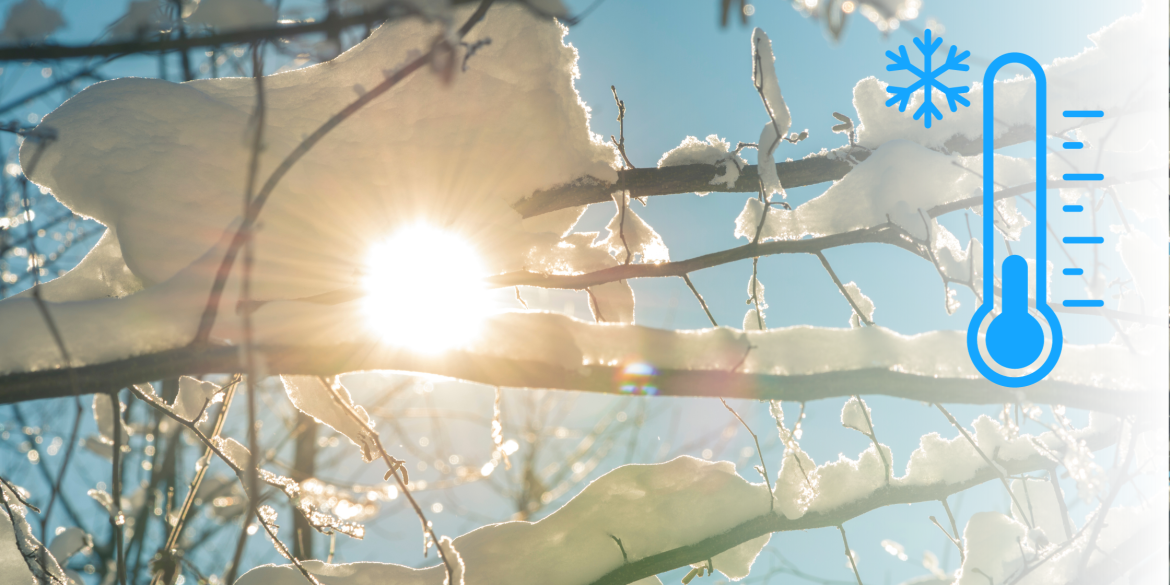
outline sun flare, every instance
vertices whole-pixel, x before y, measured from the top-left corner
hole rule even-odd
[[[389,238],[372,246],[367,256],[365,286],[365,310],[369,318],[368,325],[383,341],[429,353],[460,346],[473,339],[491,309],[488,300],[488,291],[483,280],[487,274],[475,248],[455,234],[424,224],[419,224],[402,229]]]

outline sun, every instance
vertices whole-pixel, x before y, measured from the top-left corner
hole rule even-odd
[[[464,345],[476,337],[484,320],[491,312],[488,290],[484,282],[487,272],[476,249],[459,236],[427,224],[417,224],[400,229],[389,238],[372,246],[367,255],[364,283],[365,290],[364,307],[368,319],[367,324],[378,337],[385,342],[428,353],[432,353]]]

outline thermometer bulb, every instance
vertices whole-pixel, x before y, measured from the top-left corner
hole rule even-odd
[[[1044,343],[1044,333],[1040,324],[1028,311],[1028,265],[1020,255],[1012,255],[1005,259],[1002,268],[1002,308],[1000,314],[993,319],[986,332],[986,348],[993,360],[1004,367],[1012,369],[1021,369],[1033,364],[1042,354]]]

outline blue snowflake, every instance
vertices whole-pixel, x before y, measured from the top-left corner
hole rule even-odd
[[[900,45],[898,55],[891,51],[885,52],[892,62],[886,67],[888,71],[908,70],[919,79],[908,87],[899,87],[889,86],[886,91],[893,96],[884,104],[888,107],[898,102],[900,111],[904,112],[911,98],[919,89],[923,89],[924,97],[923,102],[914,113],[914,121],[924,117],[925,128],[931,128],[932,116],[941,121],[942,114],[933,102],[933,89],[937,88],[947,97],[951,113],[957,111],[957,105],[970,106],[970,101],[961,95],[969,91],[969,86],[948,87],[937,80],[938,76],[949,70],[964,71],[969,70],[969,65],[962,63],[970,54],[969,50],[957,55],[957,47],[952,45],[943,65],[935,69],[931,69],[931,58],[944,40],[940,37],[932,40],[932,31],[928,28],[924,33],[923,39],[913,38],[914,43],[923,55],[923,65],[921,69],[911,64],[905,45]]]

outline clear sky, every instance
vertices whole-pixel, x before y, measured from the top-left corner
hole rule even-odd
[[[716,134],[732,142],[755,142],[766,117],[751,82],[749,41],[752,27],[762,27],[773,39],[778,77],[793,118],[793,130],[809,129],[809,138],[797,145],[782,145],[776,158],[796,158],[845,143],[845,136],[831,133],[834,111],[857,117],[851,105],[853,85],[865,77],[904,82],[906,73],[886,73],[884,52],[911,42],[912,32],[936,21],[935,33],[973,54],[969,73],[950,73],[950,86],[981,80],[985,63],[1004,52],[1024,51],[1043,63],[1078,53],[1091,45],[1087,35],[1140,8],[1139,0],[1101,2],[1057,0],[926,1],[919,16],[886,36],[854,14],[838,43],[828,38],[821,23],[801,16],[787,1],[769,0],[758,3],[748,26],[719,27],[716,0],[607,0],[569,33],[568,39],[580,52],[580,95],[593,110],[592,131],[607,136],[618,131],[610,86],[614,84],[627,107],[625,134],[628,154],[634,165],[647,168],[688,135]],[[969,290],[958,291],[962,307],[953,317],[945,314],[943,290],[933,266],[919,258],[889,246],[863,245],[826,253],[843,282],[855,281],[876,304],[876,322],[903,333],[965,328],[976,303]],[[859,554],[867,583],[892,584],[925,573],[918,561],[928,548],[943,557],[951,571],[959,560],[926,516],[941,513],[936,504],[883,509],[850,522],[850,542]],[[804,324],[847,328],[850,309],[814,256],[770,257],[760,260],[760,280],[767,288],[769,327]],[[734,221],[750,194],[712,194],[701,198],[691,194],[651,198],[648,207],[634,209],[662,235],[675,261],[743,244],[732,236]],[[654,327],[695,328],[708,326],[704,314],[680,280],[635,281],[638,323]],[[893,449],[899,475],[920,435],[947,427],[936,411],[909,401],[872,398],[878,432]],[[776,535],[770,546],[819,576],[851,581],[836,531]],[[740,326],[744,313],[750,261],[696,272],[692,277],[720,324]],[[810,403],[804,445],[816,461],[834,460],[839,452],[854,458],[869,440],[836,424],[841,401]],[[361,543],[346,543],[342,559],[418,563],[416,522],[401,513]],[[682,427],[684,435],[723,427],[726,415],[717,401],[664,399],[681,410],[682,423],[655,418],[643,434],[671,441],[668,430]],[[90,2],[72,1],[63,9],[70,24],[59,40],[89,41],[126,5],[126,1]],[[10,65],[0,81],[0,103],[44,83],[39,65]],[[526,293],[535,306],[589,315],[584,294],[553,291],[545,295]],[[744,403],[743,411],[778,462],[780,454],[765,406]],[[442,400],[491,410],[485,389],[441,384]],[[1107,340],[1110,333],[1104,324],[1069,318],[1065,330],[1071,340]],[[587,426],[588,419],[613,406],[611,398],[584,397],[570,419]],[[158,60],[135,57],[106,70],[121,75],[157,75]],[[601,230],[613,213],[612,204],[591,207],[578,227],[582,231]],[[440,533],[457,535],[479,524],[441,513],[434,518]],[[723,449],[746,477],[752,471],[738,455],[750,440],[743,432]],[[883,552],[879,543],[887,537],[904,543],[911,560],[903,562]],[[788,190],[788,201],[795,205],[822,193],[828,184]],[[45,115],[57,97],[17,110],[18,117]],[[964,497],[997,501],[1003,493],[985,485]],[[955,408],[958,419],[968,421],[991,408]],[[955,234],[966,233],[961,213],[944,220]],[[476,490],[467,490],[463,504],[475,509]],[[568,0],[575,13],[593,0]],[[504,511],[483,510],[483,515],[506,518]],[[698,454],[701,446],[668,452]],[[969,513],[959,502],[960,527]],[[388,533],[395,538],[388,552],[383,539]],[[1053,295],[1076,294],[1058,287]],[[623,462],[613,457],[603,468]],[[168,64],[173,77],[178,64]]]

